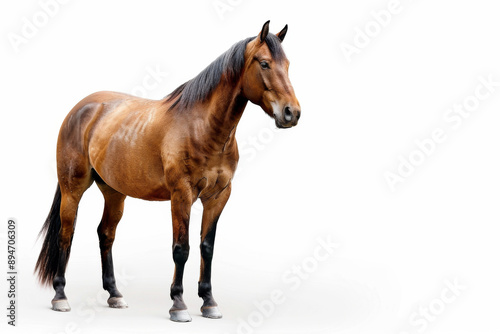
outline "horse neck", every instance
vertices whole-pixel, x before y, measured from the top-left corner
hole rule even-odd
[[[225,144],[235,132],[236,128],[248,101],[246,98],[241,95],[240,84],[231,84],[222,80],[222,81],[214,90],[208,100],[204,102],[202,108],[198,108],[199,112],[203,113],[203,118],[207,124],[205,136],[207,141],[212,140],[220,144]]]

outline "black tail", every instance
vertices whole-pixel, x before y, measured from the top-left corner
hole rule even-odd
[[[60,256],[59,239],[59,234],[61,227],[60,213],[61,197],[60,185],[58,184],[51,209],[45,222],[38,236],[44,236],[43,245],[35,267],[35,272],[38,272],[38,276],[39,280],[42,285],[52,285],[54,278],[56,275],[58,268]],[[69,259],[69,248],[68,251],[68,255],[65,259]]]

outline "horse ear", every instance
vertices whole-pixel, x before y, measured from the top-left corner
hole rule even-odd
[[[263,26],[261,31],[259,35],[260,37],[260,41],[261,43],[264,42],[269,32],[269,26],[270,20],[268,20]]]
[[[288,29],[288,25],[286,24],[284,28],[278,33],[276,35],[280,40],[282,43],[286,35]]]

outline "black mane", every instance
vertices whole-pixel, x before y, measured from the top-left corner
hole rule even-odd
[[[221,55],[195,77],[178,87],[171,93],[167,97],[167,102],[176,100],[169,109],[176,107],[181,110],[189,109],[194,103],[203,101],[209,97],[212,92],[219,83],[223,75],[230,82],[234,82],[239,76],[244,65],[244,56],[247,44],[256,37],[250,37],[234,44],[231,48]],[[285,58],[284,52],[281,46],[281,42],[279,38],[273,34],[268,34],[265,41],[270,51],[272,58],[279,62]]]

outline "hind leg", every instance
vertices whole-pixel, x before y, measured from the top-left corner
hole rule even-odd
[[[71,309],[67,300],[64,289],[66,284],[65,273],[70,253],[71,245],[73,237],[78,205],[82,196],[85,191],[92,183],[89,173],[83,173],[83,177],[60,178],[61,196],[60,214],[61,224],[58,241],[59,245],[57,272],[53,281],[53,287],[56,293],[52,301],[52,310],[59,311],[65,312]]]
[[[98,233],[100,245],[102,268],[102,272],[103,288],[111,294],[108,303],[111,308],[127,308],[128,306],[116,285],[116,281],[114,275],[114,271],[112,255],[112,247],[115,237],[115,232],[118,224],[122,216],[124,207],[124,201],[126,196],[116,191],[100,180],[95,180],[105,199],[105,203],[103,215],[101,222],[98,228]]]

